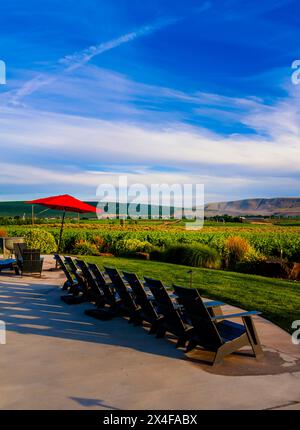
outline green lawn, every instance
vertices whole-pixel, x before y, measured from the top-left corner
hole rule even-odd
[[[249,275],[226,271],[205,269],[201,268],[193,268],[193,286],[199,288],[203,296],[208,298],[221,300],[229,304],[237,306],[247,310],[258,310],[262,312],[264,317],[273,322],[287,331],[291,332],[291,325],[294,320],[300,319],[300,283],[274,279],[253,275]],[[99,267],[110,266],[123,270],[135,272],[141,277],[144,275],[160,279],[170,286],[174,283],[185,286],[189,286],[190,276],[188,272],[191,268],[186,266],[150,261],[122,258],[90,257],[83,257],[86,261],[98,263]]]

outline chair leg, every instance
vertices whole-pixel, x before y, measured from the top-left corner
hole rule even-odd
[[[156,337],[158,338],[162,338],[164,337],[166,333],[166,329],[162,326],[161,326],[157,328]]]
[[[222,362],[225,355],[221,348],[219,348],[216,353],[214,359],[213,363],[211,364],[214,366],[220,364]]]
[[[188,344],[186,348],[186,352],[185,350],[186,353],[192,351],[195,347],[196,349],[197,343],[196,341],[191,339]]]
[[[148,333],[150,335],[155,334],[157,331],[157,324],[153,323],[152,325],[151,323],[150,329]]]
[[[186,346],[186,342],[187,342],[186,336],[182,336],[181,338],[180,336],[176,344],[176,348],[184,348]]]
[[[69,286],[69,282],[68,281],[64,281],[66,282],[63,284],[62,290],[64,291],[68,290]]]
[[[143,320],[138,313],[137,315],[133,317],[133,322],[134,326],[141,326],[143,322]]]
[[[254,355],[258,360],[260,358],[264,355],[263,352],[261,345],[255,326],[251,317],[247,316],[242,318],[246,329],[247,335],[253,351]]]

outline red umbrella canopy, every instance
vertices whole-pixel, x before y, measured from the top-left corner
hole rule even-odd
[[[45,206],[51,209],[62,210],[62,211],[82,213],[91,212],[96,213],[102,212],[102,210],[81,201],[67,194],[63,195],[55,196],[34,200],[25,202],[31,204],[37,204]]]

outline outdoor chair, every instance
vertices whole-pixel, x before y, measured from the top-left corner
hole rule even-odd
[[[0,262],[0,272],[2,272],[2,270],[14,270],[15,274],[18,275],[20,274],[19,268],[15,259],[1,259]]]
[[[75,259],[75,262],[77,266],[81,271],[81,273],[89,290],[90,301],[95,302],[96,305],[100,307],[105,305],[105,299],[103,294],[101,290],[100,290],[96,281],[89,269],[87,265],[84,261],[79,259]]]
[[[69,256],[65,256],[64,261],[66,265],[69,269],[72,275],[80,286],[84,287],[84,281],[82,276],[78,271],[78,267],[77,269],[75,262],[74,264],[73,258]]]
[[[104,274],[101,272],[97,265],[93,263],[88,263],[88,267],[90,271],[94,277],[99,289],[100,289],[104,296],[107,304],[112,307],[114,307],[117,301],[114,290],[113,285],[111,281],[108,282],[105,278]]]
[[[223,314],[222,309],[221,307],[225,305],[225,303],[220,301],[210,300],[203,300],[203,303],[206,308],[211,316],[218,316]],[[185,311],[184,306],[184,304],[181,299],[185,293],[189,298],[190,290],[192,288],[186,288],[186,287],[181,290],[181,296],[177,296],[175,291],[175,295],[176,301],[181,308],[186,320],[189,320],[189,318]],[[199,289],[196,290],[199,292]],[[173,287],[174,289],[174,284]]]
[[[178,339],[176,346],[177,348],[186,346],[186,343],[189,339],[192,329],[192,327],[185,323],[180,309],[175,307],[164,285],[161,281],[145,277],[146,284],[151,291],[155,299],[157,305],[157,309],[158,313],[163,315],[163,318],[159,320],[156,334],[157,338],[165,336],[166,332],[168,332],[176,336]]]
[[[71,257],[66,256],[64,259],[65,265],[69,268],[70,272],[75,279],[77,284],[76,288],[69,290],[67,295],[61,296],[61,300],[70,305],[80,304],[90,300],[90,292],[86,282],[81,274],[79,274],[76,265]]]
[[[23,251],[28,248],[27,247],[26,243],[22,242],[18,243],[17,242],[13,243],[13,245],[15,258],[20,267],[23,261]]]
[[[113,287],[111,281],[107,282],[104,275],[100,270],[97,265],[93,263],[89,263],[87,266],[97,285],[102,294],[104,301],[102,302],[97,302],[95,308],[85,310],[84,313],[89,316],[96,318],[103,321],[105,320],[109,320],[118,315],[118,311],[120,307],[121,299],[117,298]]]
[[[184,306],[185,310],[191,321],[193,328],[186,350],[188,352],[194,349],[198,345],[207,350],[215,353],[213,365],[220,363],[224,357],[234,352],[247,345],[251,346],[254,354],[258,359],[263,353],[252,317],[261,313],[257,311],[243,312],[232,314],[212,316],[203,302],[198,290],[174,285],[174,289],[180,303]],[[243,324],[239,324],[228,320],[234,318],[242,318]]]
[[[153,334],[157,332],[159,321],[164,317],[158,314],[152,302],[149,298],[141,282],[135,273],[123,272],[123,276],[130,286],[132,290],[136,304],[141,307],[140,315],[143,320],[151,324],[151,328],[150,329],[149,334]]]
[[[41,276],[42,269],[43,265],[43,258],[40,257],[40,250],[36,249],[27,249],[27,248],[22,251],[22,261],[19,261],[18,264],[19,267],[22,275],[25,274],[33,274],[37,273]]]
[[[77,287],[78,289],[78,281],[74,278],[59,254],[55,253],[54,255],[54,259],[55,259],[60,269],[64,272],[66,279],[66,280],[63,285],[62,290],[69,290],[69,292],[73,292]]]
[[[127,287],[123,279],[117,269],[113,268],[104,267],[105,271],[108,275],[111,280],[116,291],[118,295],[121,300],[120,306],[120,310],[124,310],[125,314],[129,316],[129,322],[133,322],[136,326],[142,324],[142,319],[140,315],[140,307],[136,304]]]

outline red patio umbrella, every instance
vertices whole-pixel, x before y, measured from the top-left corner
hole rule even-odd
[[[59,252],[60,248],[65,217],[66,212],[87,213],[87,212],[98,213],[102,212],[102,210],[81,201],[67,194],[61,195],[28,201],[25,203],[32,204],[38,204],[46,207],[50,209],[61,210],[63,211],[63,215],[62,220],[60,232],[57,252]]]

